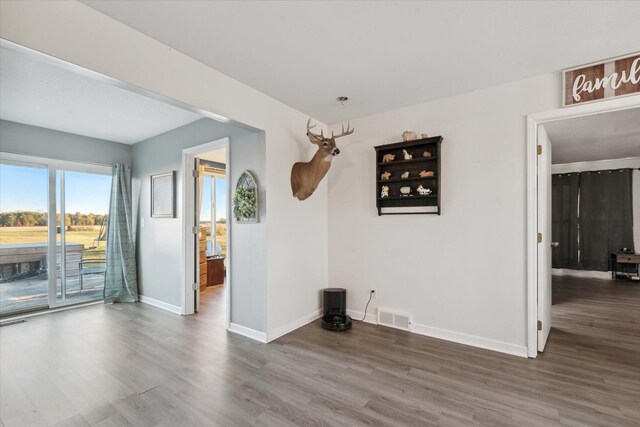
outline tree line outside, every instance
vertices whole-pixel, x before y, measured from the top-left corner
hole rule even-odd
[[[0,227],[23,227],[46,226],[48,213],[40,211],[13,211],[11,212],[0,212]],[[107,215],[90,213],[86,214],[77,212],[74,214],[70,213],[65,215],[65,226],[90,226],[102,224]],[[57,214],[55,218],[59,221],[61,215]]]

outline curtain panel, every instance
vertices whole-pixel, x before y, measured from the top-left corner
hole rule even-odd
[[[558,268],[579,269],[580,267],[578,256],[579,254],[578,241],[578,208],[580,177],[580,173],[572,173],[568,174],[554,174],[552,177],[552,240],[560,244],[552,249],[552,268]]]
[[[588,172],[582,173],[580,183],[579,221],[580,263],[583,270],[609,271],[609,255],[624,247],[633,249],[632,170],[628,169],[621,170]]]
[[[104,292],[104,303],[123,302],[134,302],[138,300],[138,290],[135,245],[133,234],[131,184],[130,168],[122,164],[116,164],[113,168],[113,174],[108,222],[106,264],[106,274]]]

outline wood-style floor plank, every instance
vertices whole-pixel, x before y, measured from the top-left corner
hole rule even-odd
[[[28,322],[0,328],[0,426],[56,425],[65,426],[295,426],[376,425],[465,426],[472,425],[513,426],[640,426],[640,284],[563,277],[553,279],[552,329],[545,353],[534,359],[525,359],[358,322],[350,332],[338,333],[322,330],[316,321],[267,345],[224,331],[224,307],[222,287],[209,288],[203,293],[201,313],[183,318],[144,304],[120,304],[88,307],[31,318]]]

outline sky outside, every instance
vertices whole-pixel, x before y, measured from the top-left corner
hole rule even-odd
[[[23,211],[39,211],[46,212],[48,207],[48,198],[47,194],[48,182],[48,172],[46,168],[38,168],[0,164],[0,212]],[[104,214],[108,213],[111,182],[111,176],[65,171],[65,209],[67,213]]]
[[[216,221],[222,218],[226,218],[226,198],[227,184],[225,178],[216,178],[217,183],[216,186]],[[211,187],[211,176],[205,176],[203,184],[201,219],[203,221],[210,221],[211,219],[211,198],[212,194]]]
[[[0,212],[23,211],[47,211],[48,204],[47,190],[48,172],[47,168],[40,168],[0,164]],[[108,214],[111,179],[111,175],[100,175],[65,171],[65,209],[67,213]],[[217,178],[216,196],[217,208],[216,215],[217,219],[226,218],[226,201],[227,183],[225,178]],[[204,177],[202,206],[211,206],[211,177]],[[200,218],[204,221],[211,221],[211,209],[204,209]]]

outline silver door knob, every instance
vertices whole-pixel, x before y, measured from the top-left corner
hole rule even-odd
[[[559,247],[559,242],[551,242],[551,246],[555,248],[555,247]]]

